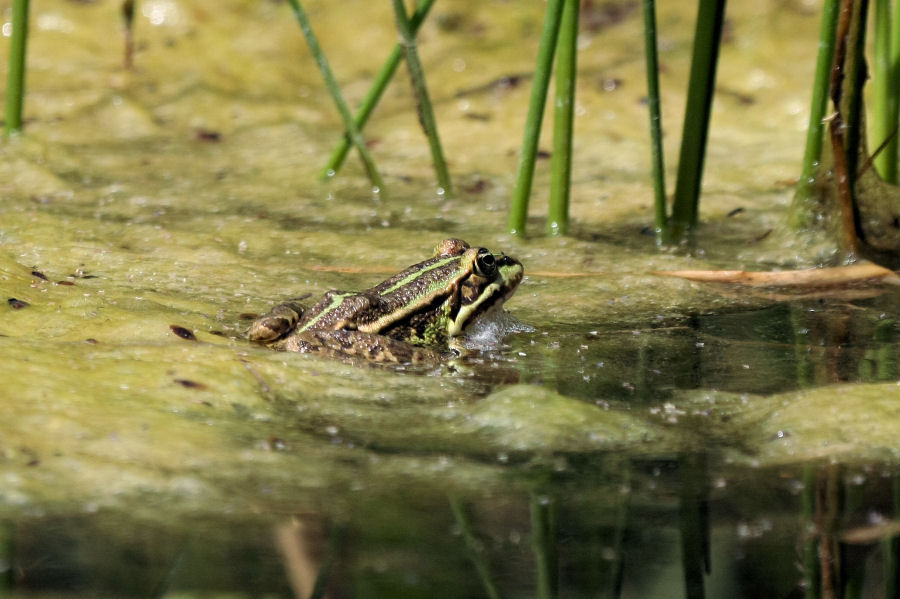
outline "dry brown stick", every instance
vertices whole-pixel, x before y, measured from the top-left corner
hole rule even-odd
[[[856,232],[853,205],[853,192],[847,166],[847,151],[844,137],[845,125],[841,109],[842,89],[845,74],[844,70],[847,54],[847,43],[852,13],[853,0],[842,0],[838,23],[835,51],[830,81],[832,98],[835,108],[835,112],[829,123],[829,130],[835,164],[835,173],[838,191],[838,202],[841,216],[842,238],[844,249],[854,260],[859,251],[859,242]]]

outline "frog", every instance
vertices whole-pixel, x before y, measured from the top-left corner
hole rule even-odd
[[[320,354],[350,362],[437,365],[465,353],[462,338],[468,325],[490,312],[499,309],[515,292],[523,277],[524,269],[522,263],[502,252],[496,253],[484,247],[473,247],[461,239],[449,238],[438,243],[431,257],[408,267],[375,286],[360,292],[331,290],[308,309],[302,302],[303,298],[291,299],[275,306],[267,313],[252,322],[247,332],[249,340],[276,350]]]

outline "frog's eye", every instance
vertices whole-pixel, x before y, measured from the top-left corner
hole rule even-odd
[[[495,257],[490,251],[484,248],[478,250],[475,263],[475,270],[477,274],[486,277],[492,277],[496,272],[497,266]]]

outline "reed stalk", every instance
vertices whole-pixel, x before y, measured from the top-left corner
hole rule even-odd
[[[654,190],[654,222],[658,241],[662,241],[662,234],[667,224],[665,175],[660,102],[656,20],[655,11],[655,0],[643,0],[643,5],[645,52],[651,143],[652,175]]]
[[[330,94],[341,116],[345,129],[348,133],[351,141],[356,148],[364,165],[367,174],[374,187],[380,192],[384,192],[385,188],[383,180],[375,165],[362,134],[356,125],[328,63],[327,59],[313,31],[305,11],[298,0],[288,0],[294,15],[298,22],[312,54],[315,59]]]
[[[803,490],[801,496],[801,513],[807,529],[812,531],[803,536],[803,568],[806,599],[818,599],[822,598],[821,589],[821,577],[820,564],[818,552],[821,535],[817,513],[817,502],[819,482],[818,467],[812,464],[808,464],[803,467]]]
[[[524,138],[519,160],[508,225],[511,234],[524,234],[537,153],[539,138],[554,55],[557,42],[563,4],[563,0],[548,0],[539,47],[525,128]]]
[[[839,12],[840,0],[825,0],[822,10],[822,14],[810,112],[800,179],[798,185],[794,208],[795,218],[800,207],[798,203],[805,202],[810,196],[823,148],[825,129],[824,119],[826,114],[829,91],[830,75],[835,48],[836,26]]]
[[[613,538],[611,544],[614,557],[610,562],[610,573],[606,596],[612,599],[621,599],[624,579],[624,564],[626,552],[625,546],[626,534],[629,528],[632,475],[632,470],[630,459],[623,459],[620,464],[620,468],[622,479],[620,488],[627,489],[627,493],[620,493],[615,514]]]
[[[884,573],[885,585],[884,583],[884,597],[897,597],[900,592],[900,539],[896,536],[885,538],[882,542]],[[894,474],[892,477],[891,491],[892,489],[892,513],[894,518],[900,518],[900,475]]]
[[[579,0],[565,0],[560,22],[557,47],[554,119],[554,139],[551,166],[551,177],[547,231],[548,235],[566,235],[568,231],[568,218],[571,189],[574,103],[577,73],[577,48]]]
[[[863,138],[861,128],[862,90],[866,74],[863,57],[867,0],[842,0],[836,32],[836,42],[829,87],[835,113],[829,120],[829,131],[834,161],[834,178],[836,183],[838,213],[840,220],[840,242],[847,261],[854,261],[859,252],[860,244],[856,229],[856,200],[855,189],[860,143]]]
[[[846,88],[836,92],[836,86],[832,86],[832,96],[845,123],[845,145],[849,180],[854,188],[859,175],[860,158],[865,136],[863,124],[864,87],[868,77],[865,55],[866,29],[869,0],[844,0],[844,4],[850,12],[850,25],[846,37],[846,53],[841,67]],[[839,80],[833,72],[833,81]],[[856,210],[854,197],[854,211]]]
[[[874,29],[874,69],[872,97],[873,102],[872,123],[873,146],[877,147],[884,144],[882,150],[873,159],[875,169],[884,180],[892,184],[898,184],[898,145],[897,141],[898,107],[897,93],[900,88],[895,76],[894,54],[892,47],[892,12],[890,0],[875,0]]]
[[[892,19],[890,28],[891,36],[891,43],[890,60],[891,68],[890,75],[893,85],[895,107],[900,114],[900,6],[894,6],[891,15]],[[900,116],[898,116],[895,125],[893,140],[898,149],[894,151],[900,156],[900,132],[896,131],[897,122],[900,121]],[[897,177],[900,178],[900,172]]]
[[[501,599],[502,595],[493,579],[488,561],[484,555],[482,544],[476,536],[475,531],[462,501],[458,497],[448,496],[449,501],[454,519],[462,535],[469,558],[475,568],[483,587],[484,592],[488,599]]]
[[[425,74],[418,54],[415,36],[403,0],[393,0],[396,24],[400,35],[407,65],[412,83],[420,123],[428,140],[439,188],[439,193],[451,194],[451,182],[438,133],[437,124],[429,97],[425,80]]]
[[[136,8],[136,0],[125,0],[122,4],[121,9],[121,13],[124,29],[124,52],[123,67],[127,70],[133,69],[134,47],[134,28]]]
[[[5,572],[0,573],[0,596],[4,597],[8,597],[12,596],[16,585],[17,557],[22,558],[16,555],[16,526],[10,519],[0,524],[0,558],[6,566]]]
[[[680,486],[679,497],[679,526],[683,577],[686,599],[701,599],[705,598],[704,573],[708,574],[710,570],[710,533],[708,515],[708,474],[706,456],[701,454],[682,456],[679,460]]]
[[[11,35],[6,100],[6,108],[4,130],[6,136],[19,133],[22,128],[22,119],[24,103],[25,85],[25,70],[28,30],[29,0],[14,0],[12,7],[12,31]]]
[[[537,590],[535,596],[539,599],[555,599],[558,595],[558,559],[556,542],[557,518],[557,506],[554,498],[532,493],[530,500],[530,509],[532,536],[532,547],[535,557]]]
[[[377,74],[372,86],[363,100],[354,118],[354,122],[359,130],[362,131],[397,69],[403,57],[403,46],[398,43],[394,47],[380,70]],[[345,132],[340,141],[333,151],[326,165],[321,174],[321,178],[328,179],[336,175],[342,165],[351,146],[351,142],[349,134]],[[410,19],[410,28],[414,36],[415,35],[429,12],[435,0],[419,0],[417,7]]]
[[[687,100],[671,219],[667,231],[667,242],[680,242],[697,223],[699,200],[714,88],[716,69],[725,10],[725,0],[700,0],[696,25]]]

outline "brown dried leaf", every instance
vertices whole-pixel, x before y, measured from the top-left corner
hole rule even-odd
[[[869,262],[861,262],[850,266],[784,271],[702,270],[656,271],[657,275],[677,277],[695,281],[728,283],[746,285],[757,287],[793,287],[808,288],[839,287],[868,282],[882,281],[900,286],[900,277],[891,270]]]

